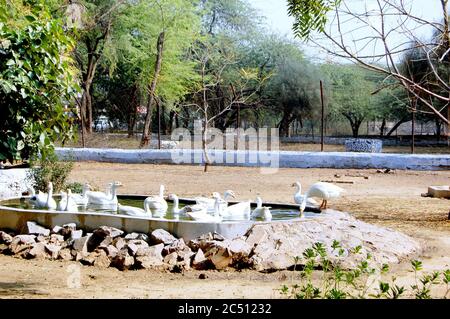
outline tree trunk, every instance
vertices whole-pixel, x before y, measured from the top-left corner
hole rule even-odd
[[[394,125],[391,129],[386,135],[386,137],[392,136],[390,135],[395,132],[400,125],[407,122],[409,118],[405,117],[403,118]]]
[[[157,56],[155,64],[155,69],[153,78],[149,86],[148,91],[149,91],[148,95],[147,110],[140,147],[141,148],[148,145],[151,135],[150,129],[153,107],[153,103],[155,95],[156,90],[157,82],[161,69],[163,49],[164,47],[164,32],[161,32],[158,37],[157,44]]]
[[[204,153],[205,161],[204,168],[204,172],[207,172],[208,170],[209,165],[211,165],[211,163],[208,152],[207,145],[207,128],[208,130],[207,120],[205,120],[203,124],[202,135],[202,146]]]
[[[380,129],[380,137],[383,137],[384,136],[384,132],[386,127],[386,120],[387,119],[383,118],[382,123]]]
[[[358,138],[359,132],[359,130],[360,124],[355,123],[353,124],[352,125],[352,134],[354,138]]]
[[[436,134],[436,138],[438,142],[440,141],[441,131],[441,123],[439,119],[437,118],[435,118]]]

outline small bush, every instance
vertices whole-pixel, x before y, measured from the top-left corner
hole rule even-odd
[[[330,260],[327,250],[323,244],[317,243],[303,252],[304,265],[300,272],[300,282],[289,287],[284,285],[279,289],[281,294],[289,298],[302,299],[349,299],[354,298],[397,299],[401,298],[432,299],[432,289],[442,285],[446,288],[444,293],[440,297],[446,299],[450,292],[450,269],[439,271],[435,271],[430,274],[419,274],[422,269],[422,261],[412,259],[411,264],[415,277],[414,284],[409,287],[397,285],[395,276],[388,282],[382,281],[380,276],[389,274],[389,268],[387,264],[374,267],[370,266],[371,255],[364,256],[357,266],[349,269],[342,267],[342,261],[349,256],[344,254],[345,250],[338,241],[334,241],[331,248],[338,253],[339,260]],[[347,251],[350,254],[362,254],[360,245]],[[313,270],[320,269],[319,280],[313,280]],[[294,260],[296,265],[301,258],[297,256]]]
[[[66,181],[74,165],[73,161],[62,162],[58,161],[56,154],[51,154],[44,159],[39,160],[38,164],[33,165],[33,167],[30,172],[29,177],[36,191],[40,190],[46,192],[47,190],[47,185],[50,180],[53,184],[54,192],[58,192],[66,189]]]
[[[70,189],[72,192],[77,193],[82,193],[83,189],[83,184],[78,182],[73,182],[65,184],[64,189],[65,190]]]

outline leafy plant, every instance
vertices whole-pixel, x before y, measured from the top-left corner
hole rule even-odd
[[[11,162],[27,160],[40,155],[44,157],[53,151],[53,143],[57,138],[63,140],[73,137],[71,110],[69,104],[77,90],[77,86],[75,78],[76,73],[72,66],[72,61],[69,55],[73,47],[73,42],[63,29],[63,22],[51,16],[48,1],[40,0],[19,1],[15,0],[8,1],[0,0],[0,155],[0,161],[7,161]]]
[[[55,154],[52,154],[45,158],[40,160],[37,165],[32,168],[28,177],[32,182],[36,190],[47,191],[47,185],[50,180],[53,184],[54,192],[67,189],[66,181],[73,167],[73,161],[60,162]],[[70,187],[75,192],[81,192],[82,185],[80,188],[77,184],[71,184]]]
[[[445,284],[447,288],[443,298],[449,294],[450,270],[448,269],[442,272],[435,271],[430,274],[423,274],[419,279],[419,271],[423,270],[422,261],[412,259],[411,263],[415,276],[415,283],[408,291],[406,287],[395,284],[397,279],[393,276],[390,283],[379,280],[380,276],[388,274],[389,267],[386,263],[378,267],[371,267],[372,256],[367,253],[364,257],[361,245],[348,250],[343,248],[338,241],[334,241],[330,248],[336,258],[330,260],[326,247],[321,243],[316,243],[310,248],[305,249],[302,255],[304,267],[300,272],[301,282],[290,286],[284,285],[279,289],[281,294],[289,298],[304,299],[341,299],[354,298],[399,299],[407,294],[413,296],[417,299],[432,299],[431,291],[434,286]],[[353,255],[360,255],[359,262],[355,267],[343,267],[345,259]],[[312,280],[316,269],[321,269],[320,280]],[[294,265],[298,265],[300,258],[296,256]]]

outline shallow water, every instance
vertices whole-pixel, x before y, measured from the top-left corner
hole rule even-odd
[[[294,219],[299,217],[299,211],[295,210],[290,207],[278,208],[271,209],[272,216],[272,220],[287,220]],[[101,207],[89,205],[87,207],[81,206],[78,207],[79,213],[85,212],[94,213],[105,213],[118,215],[117,211],[110,207]],[[24,209],[34,209],[34,207],[26,202],[25,198],[12,200],[0,202],[0,205],[8,207]],[[168,201],[168,211],[161,216],[153,216],[156,217],[162,217],[171,220],[191,220],[188,216],[181,214],[176,216],[172,213],[173,203]],[[143,208],[143,200],[139,199],[119,199],[120,204],[134,207]],[[313,218],[320,215],[316,213],[304,212],[305,218]],[[179,205],[180,208],[184,207],[186,204],[180,202]],[[255,221],[262,221],[262,218],[254,218]],[[234,221],[230,219],[224,219],[224,221]],[[55,197],[55,199],[58,203],[59,198]],[[39,210],[47,210],[42,208]]]

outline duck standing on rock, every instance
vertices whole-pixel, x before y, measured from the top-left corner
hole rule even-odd
[[[308,197],[312,197],[321,198],[322,202],[319,209],[327,209],[327,203],[330,199],[339,197],[345,190],[342,188],[333,184],[325,182],[318,182],[313,184],[305,195],[300,205],[300,210],[302,214],[306,207]]]

